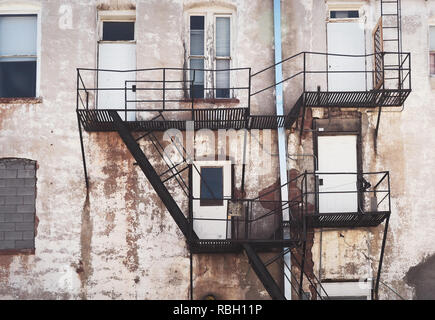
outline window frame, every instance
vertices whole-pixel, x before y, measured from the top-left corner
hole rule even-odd
[[[357,3],[327,3],[327,11],[326,22],[332,23],[335,22],[355,22],[357,21],[364,22],[364,18],[366,15],[363,10],[364,3],[360,2],[355,2]],[[331,11],[358,11],[359,18],[331,18]]]
[[[98,10],[98,24],[97,28],[98,34],[98,38],[97,45],[100,43],[136,43],[137,37],[137,25],[136,14],[135,10]],[[103,26],[104,22],[134,22],[134,40],[103,40]]]
[[[214,45],[213,52],[213,65],[215,70],[217,70],[217,61],[220,60],[229,61],[229,69],[233,68],[232,67],[233,45],[233,19],[231,13],[214,13],[214,32],[213,47]],[[217,33],[216,35],[217,29],[217,18],[223,18],[221,17],[229,18],[230,24],[230,56],[217,56]],[[230,99],[234,97],[234,90],[231,90],[231,85],[232,81],[231,76],[231,72],[229,72],[229,93],[228,97],[216,97],[216,93],[218,89],[217,86],[217,73],[214,79],[214,86],[213,95],[215,99]]]
[[[42,38],[41,33],[41,9],[39,5],[21,4],[17,4],[15,5],[8,3],[0,5],[0,16],[17,16],[36,15],[36,68],[35,91],[35,97],[16,97],[12,98],[0,97],[0,99],[5,99],[36,100],[40,99],[41,91],[40,93],[41,70],[41,42]]]

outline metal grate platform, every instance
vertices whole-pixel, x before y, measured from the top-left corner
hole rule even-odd
[[[387,211],[381,211],[379,212],[353,213],[323,213],[306,215],[306,219],[307,227],[319,228],[322,227],[326,228],[345,227],[349,228],[356,227],[373,227],[377,226],[383,222],[391,213]]]

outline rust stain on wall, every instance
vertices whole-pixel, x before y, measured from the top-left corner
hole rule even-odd
[[[137,270],[139,265],[138,248],[138,244],[137,242],[139,238],[138,231],[139,219],[137,207],[137,198],[138,192],[137,188],[138,184],[137,178],[137,174],[132,161],[129,161],[127,167],[127,178],[125,194],[127,221],[128,227],[126,235],[127,248],[127,254],[124,263],[129,271],[133,272]]]
[[[90,215],[90,209],[89,192],[87,192],[82,211],[81,224],[80,244],[81,254],[81,259],[79,262],[79,267],[76,269],[79,275],[81,283],[81,291],[80,295],[82,299],[87,299],[87,282],[89,278],[92,273],[91,256],[91,251],[92,233],[93,229],[92,222]]]

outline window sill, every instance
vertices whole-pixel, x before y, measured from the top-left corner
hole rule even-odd
[[[34,97],[36,98],[31,97],[27,98],[28,97],[23,98],[17,97],[12,98],[8,98],[0,97],[0,104],[38,104],[42,103],[42,98],[40,97]]]
[[[35,253],[35,249],[6,249],[4,250],[0,250],[0,256],[3,255],[34,255]]]
[[[236,104],[240,103],[240,100],[235,98],[219,98],[215,99],[211,98],[197,98],[193,99],[194,103],[201,103],[220,104]],[[192,100],[190,99],[186,99],[185,102],[192,102]]]

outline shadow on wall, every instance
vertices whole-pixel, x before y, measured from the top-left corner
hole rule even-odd
[[[435,300],[435,254],[426,258],[419,264],[415,266],[410,268],[406,275],[405,280],[409,285],[415,287],[415,295],[414,299],[421,300]]]

